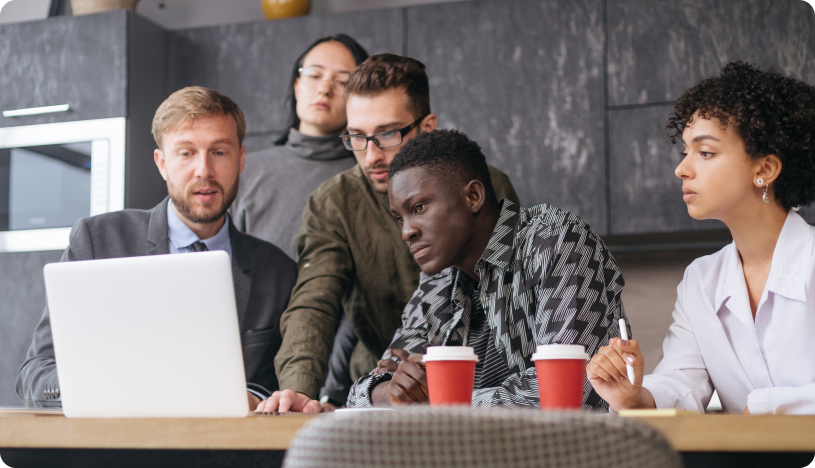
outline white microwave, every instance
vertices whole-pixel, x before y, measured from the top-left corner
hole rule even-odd
[[[60,250],[67,248],[71,227],[81,218],[123,209],[125,201],[126,120],[124,117],[15,127],[0,128],[0,252]]]

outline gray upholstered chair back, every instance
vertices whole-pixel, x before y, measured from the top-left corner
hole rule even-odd
[[[678,455],[658,432],[641,422],[607,415],[532,411],[488,410],[477,411],[466,408],[432,409],[427,406],[388,412],[369,412],[338,414],[317,418],[302,429],[292,442],[284,462],[284,468],[343,467],[447,468],[452,467],[478,468],[483,467],[518,468],[546,467],[603,468],[637,467],[642,468],[682,468],[682,463]]]

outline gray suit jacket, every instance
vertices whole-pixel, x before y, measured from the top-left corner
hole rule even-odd
[[[232,269],[246,376],[250,389],[266,396],[279,388],[274,367],[274,359],[282,340],[279,327],[281,314],[286,308],[297,274],[296,265],[290,258],[274,245],[240,232],[230,223],[229,229],[232,251]],[[169,253],[167,214],[168,201],[166,199],[151,210],[125,210],[82,219],[71,230],[69,245],[62,257],[61,261],[115,258],[165,254]],[[58,390],[59,386],[53,348],[49,312],[47,306],[37,327],[25,361],[18,372],[16,383],[16,394],[27,406],[59,405]],[[190,391],[196,390],[191,382]]]

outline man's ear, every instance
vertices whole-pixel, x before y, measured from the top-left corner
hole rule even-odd
[[[167,181],[166,166],[166,162],[163,153],[160,149],[154,149],[154,161],[157,166],[159,170],[161,175],[165,181]]]
[[[243,172],[245,161],[245,145],[241,145],[240,154],[240,169],[239,174]]]
[[[427,115],[419,125],[420,129],[419,133],[430,132],[437,128],[437,116],[432,113]]]
[[[471,180],[464,189],[464,192],[468,206],[473,214],[478,213],[485,204],[486,196],[485,198],[486,193],[485,188],[481,181],[477,180]]]

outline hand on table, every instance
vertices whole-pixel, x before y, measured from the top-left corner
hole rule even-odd
[[[383,405],[396,405],[423,402],[428,400],[427,382],[422,354],[415,354],[409,355],[405,350],[393,349],[389,352],[401,360],[396,366],[380,361],[380,368],[385,368],[390,371],[394,366],[392,379],[376,386],[372,393],[372,400],[374,404]]]
[[[622,409],[645,408],[655,408],[656,406],[652,396],[648,390],[642,387],[644,362],[644,357],[636,340],[625,341],[619,338],[613,338],[607,346],[601,347],[589,363],[586,369],[588,379],[595,390],[616,412]],[[630,382],[627,375],[626,364],[632,365],[634,372],[634,385]]]
[[[270,397],[259,404],[254,412],[273,412],[277,411],[283,413],[291,411],[296,412],[317,413],[321,411],[320,401],[314,400],[303,394],[286,389],[286,390],[274,392]]]

